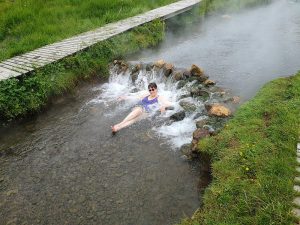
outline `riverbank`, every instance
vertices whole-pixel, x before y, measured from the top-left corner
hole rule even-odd
[[[108,73],[107,68],[109,62],[116,58],[122,58],[125,54],[129,54],[148,47],[153,46],[163,39],[165,26],[164,22],[160,21],[154,21],[112,38],[95,45],[87,50],[65,59],[61,61],[44,67],[27,76],[5,80],[0,82],[0,121],[4,122],[28,115],[30,113],[34,113],[46,105],[50,97],[61,94],[74,88],[79,80],[88,79],[93,76],[107,77]]]
[[[192,219],[185,220],[180,224],[289,224],[296,222],[292,213],[294,193],[293,189],[294,179],[296,173],[295,168],[297,164],[295,147],[299,136],[300,112],[300,73],[287,78],[279,78],[265,85],[254,98],[239,108],[234,117],[217,136],[200,140],[198,147],[198,153],[210,155],[212,166],[212,182],[206,190],[204,196],[204,207],[195,213]]]

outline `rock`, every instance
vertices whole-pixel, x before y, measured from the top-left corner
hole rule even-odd
[[[173,71],[174,67],[173,64],[166,63],[163,68],[163,72],[166,77],[170,76],[170,75]]]
[[[232,98],[232,102],[236,104],[240,102],[240,97],[236,96],[233,96]]]
[[[155,65],[151,63],[147,63],[145,67],[146,71],[151,71],[154,66]]]
[[[154,65],[155,66],[159,68],[163,68],[166,63],[164,60],[159,60],[155,62]]]
[[[199,67],[197,65],[193,64],[191,67],[190,71],[192,76],[198,76],[196,77],[204,75],[204,71]]]
[[[201,128],[205,125],[207,124],[208,120],[207,119],[204,119],[196,121],[196,126],[197,128]]]
[[[208,76],[204,75],[200,76],[197,76],[197,80],[201,82],[205,82],[208,78]]]
[[[195,104],[191,102],[184,100],[183,100],[179,102],[179,104],[185,111],[190,112],[194,112],[197,108]]]
[[[135,83],[136,79],[137,80],[139,73],[140,72],[134,72],[136,73],[131,73],[131,75],[130,75],[133,83]]]
[[[141,64],[137,64],[133,66],[131,70],[132,75],[134,73],[139,73],[139,72],[142,68]]]
[[[192,150],[192,144],[184,144],[180,149],[180,150],[182,153],[184,155],[189,159],[196,157],[196,155],[195,151]]]
[[[177,85],[177,89],[180,89],[185,86],[187,82],[183,80],[180,80]]]
[[[207,130],[208,130],[209,134],[211,135],[215,135],[216,134],[216,130],[210,125],[204,125],[203,128]]]
[[[204,85],[208,86],[215,85],[215,81],[213,81],[208,79],[204,81]]]
[[[198,141],[200,139],[210,136],[209,131],[207,129],[201,128],[197,128],[193,133],[193,140],[197,140]]]
[[[178,81],[181,80],[182,80],[186,77],[183,76],[183,72],[181,71],[176,71],[172,74],[175,74],[173,76],[174,80]]]
[[[190,78],[192,75],[190,71],[186,70],[183,72],[183,76],[186,78]]]
[[[220,104],[216,103],[217,104],[206,104],[205,107],[209,114],[210,115],[221,117],[229,117],[227,116],[231,115],[231,111],[226,107]]]
[[[180,121],[184,119],[185,117],[185,111],[181,111],[179,112],[178,112],[170,116],[170,119],[176,121]]]
[[[201,88],[192,88],[190,92],[191,92],[191,94],[193,97],[200,96],[206,99],[209,98],[210,94],[208,91],[200,89]]]

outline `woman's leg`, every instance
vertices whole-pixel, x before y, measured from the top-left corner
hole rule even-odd
[[[132,111],[132,112],[128,114],[126,118],[121,122],[120,123],[115,125],[112,127],[112,131],[115,132],[119,130],[132,124],[140,119],[143,114],[143,109],[140,107],[135,107]]]

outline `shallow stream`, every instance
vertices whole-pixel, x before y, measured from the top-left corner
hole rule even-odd
[[[1,128],[0,133],[0,224],[124,224],[163,225],[176,223],[185,215],[189,216],[199,207],[201,196],[199,196],[199,169],[202,165],[186,161],[176,147],[189,141],[189,135],[182,139],[181,135],[191,134],[196,125],[187,122],[179,126],[175,123],[166,132],[152,127],[164,128],[151,120],[145,120],[125,129],[113,137],[110,132],[110,126],[120,120],[130,111],[131,105],[115,101],[115,97],[130,91],[131,86],[120,78],[111,77],[107,82],[86,84],[64,97],[57,99],[49,109],[34,118],[8,128]],[[189,67],[192,63],[201,66],[211,78],[217,81],[217,85],[230,89],[244,101],[252,97],[265,82],[280,76],[288,76],[300,69],[300,4],[292,1],[278,1],[271,5],[235,15],[215,17],[183,29],[173,29],[168,32],[166,41],[156,48],[131,56],[128,60],[151,62],[162,59],[179,67]],[[172,100],[176,94],[176,88],[154,78],[149,79],[156,80],[162,93]]]

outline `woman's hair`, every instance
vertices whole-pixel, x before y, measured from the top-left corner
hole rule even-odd
[[[152,82],[153,83],[149,83],[148,88],[149,90],[149,88],[153,88],[157,89],[157,87],[156,83]]]

